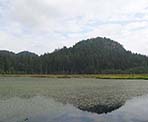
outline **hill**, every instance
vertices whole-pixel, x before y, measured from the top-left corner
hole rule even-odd
[[[59,74],[84,74],[105,73],[148,73],[148,57],[143,55],[137,54],[131,53],[133,52],[128,51],[120,44],[110,39],[106,38],[96,37],[98,38],[94,38],[81,41],[76,44],[72,47],[69,48],[65,47],[61,48],[63,49],[55,50],[54,52],[46,54],[39,56],[33,53],[25,51],[26,52],[20,52],[19,54],[15,54],[7,51],[4,54],[4,51],[0,51],[0,72],[3,73],[15,73],[36,74],[54,74],[52,73]]]

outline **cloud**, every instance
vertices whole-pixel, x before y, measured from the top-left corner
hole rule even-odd
[[[144,54],[148,54],[147,47],[147,43],[148,21],[148,1],[146,0],[90,0],[61,0],[63,1],[55,0],[6,0],[0,0],[0,49],[8,49],[17,52],[24,50],[28,50],[41,54],[45,52],[50,52],[57,48],[61,48],[65,45],[70,46],[83,39],[99,36],[103,36],[111,38],[123,44],[127,49]]]

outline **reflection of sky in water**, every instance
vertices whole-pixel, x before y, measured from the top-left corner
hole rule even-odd
[[[126,102],[124,106],[123,106],[117,110],[116,110],[111,113],[98,115],[99,114],[94,114],[87,112],[82,111],[70,105],[64,105],[60,103],[54,102],[53,100],[43,97],[36,97],[29,99],[12,98],[8,100],[1,100],[0,103],[0,122],[147,122],[148,120],[148,107],[147,109],[148,103],[148,96],[145,96],[141,97],[135,98]]]

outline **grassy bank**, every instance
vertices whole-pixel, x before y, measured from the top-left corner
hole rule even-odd
[[[3,77],[31,77],[46,78],[89,78],[104,79],[141,79],[148,80],[148,74],[70,74],[72,75],[66,74],[59,75],[55,74],[57,75],[53,74],[46,75],[30,74],[25,74],[27,75],[23,74],[24,75],[20,74],[1,74],[0,76]]]

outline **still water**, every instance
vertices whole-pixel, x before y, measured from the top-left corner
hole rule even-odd
[[[137,97],[127,101],[122,107],[110,113],[104,114],[97,114],[89,112],[82,111],[71,105],[67,104],[65,105],[54,101],[54,100],[39,96],[34,97],[29,99],[13,98],[6,100],[1,100],[0,103],[0,122],[147,122],[148,120],[148,107],[147,109],[148,103],[148,96]]]
[[[148,87],[148,81],[142,80],[110,80],[88,79],[57,79],[35,78],[28,78],[22,77],[18,78],[10,77],[0,77],[0,122],[147,122],[148,120]]]

